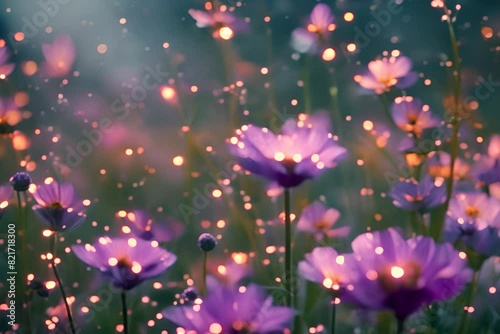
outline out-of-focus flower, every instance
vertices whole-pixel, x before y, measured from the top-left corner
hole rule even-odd
[[[423,306],[434,301],[442,301],[457,295],[471,278],[472,271],[466,266],[466,262],[459,257],[459,252],[455,250],[451,244],[436,244],[432,238],[420,236],[405,240],[395,229],[391,228],[386,231],[380,232],[366,233],[359,236],[352,242],[352,246],[355,262],[359,274],[353,283],[355,289],[346,291],[344,299],[353,301],[363,308],[374,310],[391,309],[399,320],[403,320]]]
[[[341,237],[346,237],[350,231],[350,227],[346,226],[335,229],[333,228],[340,216],[340,212],[333,208],[327,209],[322,202],[317,201],[304,208],[297,225],[297,230],[313,233],[317,241],[321,240],[325,235],[330,238]]]
[[[0,49],[0,79],[4,79],[11,74],[16,64],[12,63],[7,63],[10,56],[10,53],[8,49],[4,47],[3,47],[1,48]]]
[[[33,208],[34,212],[41,220],[49,225],[52,231],[59,232],[70,230],[82,223],[85,218],[83,211],[84,207],[80,198],[75,194],[73,185],[66,183],[59,183],[53,180],[51,183],[39,185],[33,195],[37,203]]]
[[[13,175],[10,180],[12,186],[14,190],[19,192],[23,192],[28,190],[30,185],[32,182],[32,180],[29,174],[24,172],[18,172]]]
[[[449,153],[443,151],[439,151],[429,156],[427,163],[429,176],[438,177],[448,178],[450,175],[450,166],[451,158]],[[470,168],[468,164],[459,157],[457,157],[455,161],[454,170],[454,179],[462,179],[468,176]]]
[[[197,333],[247,333],[270,334],[282,333],[289,327],[295,311],[289,307],[273,306],[271,297],[266,296],[264,290],[254,284],[246,287],[228,287],[220,286],[210,291],[210,292],[200,305],[190,306],[178,306],[170,307],[162,312],[163,316],[177,325],[188,331],[193,331]]]
[[[476,178],[480,182],[485,185],[490,185],[494,183],[500,182],[500,135],[493,135],[490,140],[488,147],[488,155],[482,155],[478,161],[475,165],[472,173]]]
[[[319,284],[326,288],[332,290],[340,295],[347,289],[351,289],[354,287],[350,284],[358,273],[351,268],[352,256],[350,255],[339,255],[332,247],[317,247],[312,250],[312,252],[305,255],[305,260],[299,262],[298,266],[300,275],[308,280]]]
[[[101,271],[104,276],[111,280],[114,286],[125,290],[129,290],[135,287],[147,279],[155,277],[161,274],[177,260],[175,255],[159,247],[155,241],[151,242],[140,239],[130,238],[117,238],[101,237],[98,242],[93,244],[79,245],[72,246],[72,250],[79,259],[90,266],[97,268]]]
[[[0,135],[10,134],[14,132],[14,126],[18,124],[22,119],[22,115],[17,106],[12,99],[0,98]]]
[[[178,238],[184,231],[184,225],[177,221],[170,219],[164,222],[157,222],[153,221],[149,214],[142,210],[134,210],[133,212],[129,212],[126,216],[126,225],[130,228],[130,232],[135,236],[148,241],[155,240],[161,242],[167,242]]]
[[[394,57],[378,59],[370,62],[368,65],[368,72],[362,75],[355,75],[355,81],[357,82],[363,87],[367,89],[374,90],[376,94],[381,94],[389,91],[394,86],[401,89],[407,88],[413,85],[418,80],[418,74],[412,71],[412,62],[410,58],[403,56]]]
[[[451,199],[447,216],[445,231],[445,237],[447,241],[454,243],[459,241],[471,248],[476,252],[484,256],[500,255],[500,201],[483,193],[458,193]]]
[[[9,200],[11,197],[13,193],[13,188],[9,186],[0,186],[0,218],[1,218],[3,214],[5,209],[7,208],[9,204]]]
[[[446,187],[444,183],[437,186],[430,176],[426,176],[418,182],[412,179],[411,180],[401,181],[395,184],[391,189],[388,194],[393,200],[394,205],[399,208],[412,211],[417,211],[421,213],[427,213],[429,210],[442,204],[446,201]]]
[[[329,6],[321,2],[314,7],[309,17],[306,28],[297,28],[292,33],[291,45],[298,53],[317,53],[321,47],[324,47],[332,31],[336,28],[335,23],[335,19]]]
[[[252,125],[245,125],[236,131],[237,136],[229,139],[231,153],[235,156],[242,167],[251,172],[277,183],[282,187],[288,188],[297,186],[306,180],[311,179],[321,174],[325,169],[334,167],[338,162],[346,157],[348,151],[337,144],[329,130],[330,121],[325,114],[316,114],[309,117],[301,113],[297,122],[291,118],[285,123],[280,134],[275,134],[266,128],[262,128]]]
[[[212,30],[212,34],[214,38],[220,38],[226,40],[228,40],[234,37],[235,32],[244,32],[248,28],[248,24],[245,21],[226,11],[222,12],[217,10],[204,11],[202,10],[190,9],[188,12],[195,21],[197,27],[202,28],[210,27]]]
[[[433,128],[439,126],[440,122],[439,118],[431,113],[428,107],[423,105],[420,99],[414,98],[410,96],[403,97],[397,97],[391,107],[391,115],[396,125],[405,132],[411,133],[418,137],[421,135],[424,129]]]
[[[52,44],[42,44],[42,51],[46,61],[42,65],[42,73],[49,77],[61,77],[67,75],[71,70],[76,57],[76,48],[71,38],[67,35],[59,35],[54,40]]]
[[[209,233],[204,233],[199,236],[197,243],[198,243],[198,247],[205,252],[209,252],[213,250],[217,244],[217,241],[214,236]]]

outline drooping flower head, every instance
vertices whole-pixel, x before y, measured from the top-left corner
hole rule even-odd
[[[325,169],[333,167],[341,160],[345,158],[347,153],[346,149],[338,145],[329,131],[330,120],[323,114],[316,114],[309,117],[301,113],[298,121],[291,119],[285,122],[280,134],[275,134],[266,128],[262,128],[252,125],[246,125],[236,131],[237,136],[230,138],[230,151],[235,156],[242,167],[251,172],[276,183],[280,186],[287,188],[297,186],[306,180],[311,179],[321,174]]]
[[[432,238],[420,236],[405,240],[394,228],[381,232],[366,233],[357,237],[352,243],[352,247],[356,266],[359,274],[353,284],[355,289],[346,291],[345,299],[353,301],[363,308],[374,310],[391,309],[399,320],[403,320],[423,306],[432,302],[445,300],[457,295],[471,278],[472,271],[466,267],[466,262],[459,257],[459,252],[455,250],[451,244],[436,244]]]
[[[476,252],[485,256],[500,255],[500,201],[483,193],[458,193],[453,196],[450,202],[447,218],[445,232],[445,237],[447,241],[454,243],[459,241],[471,248]]]
[[[0,186],[0,218],[1,218],[3,214],[5,209],[7,208],[9,204],[9,200],[11,197],[13,193],[13,188],[9,186]]]
[[[368,65],[368,72],[362,75],[356,75],[354,78],[361,86],[367,89],[374,90],[376,94],[381,94],[390,91],[391,87],[396,87],[402,89],[412,86],[418,78],[418,74],[412,71],[412,62],[410,58],[403,56],[394,57],[378,59],[370,62]]]
[[[67,75],[71,70],[76,57],[76,48],[71,38],[67,35],[59,35],[54,40],[52,44],[42,44],[42,51],[46,61],[42,65],[42,73],[49,77],[61,77]]]
[[[70,230],[82,223],[85,218],[83,211],[84,206],[82,201],[75,193],[73,185],[66,183],[60,183],[54,181],[37,186],[33,195],[37,203],[33,207],[34,212],[38,218],[49,225],[52,231],[59,232]]]
[[[15,64],[13,63],[7,63],[10,56],[10,52],[9,51],[6,47],[2,47],[1,49],[0,47],[0,79],[2,80],[9,76],[12,72],[14,70]]]
[[[165,318],[186,330],[196,333],[238,333],[273,334],[282,333],[289,327],[295,311],[289,307],[273,306],[272,297],[266,296],[264,290],[255,285],[239,287],[235,286],[231,287],[219,286],[211,290],[201,304],[192,306],[176,306],[167,308],[162,313]]]
[[[324,288],[329,289],[336,293],[340,296],[344,293],[346,289],[353,289],[352,281],[354,281],[355,277],[358,273],[354,271],[351,264],[352,260],[351,255],[339,255],[332,247],[317,247],[312,250],[312,252],[305,255],[305,260],[299,262],[298,268],[301,276],[308,280],[322,285]]]
[[[139,238],[149,241],[155,240],[159,242],[167,242],[178,238],[184,231],[184,225],[176,220],[169,219],[164,222],[159,222],[153,221],[150,215],[146,212],[142,210],[136,210],[127,213],[125,217],[126,225],[129,229],[131,234]]]
[[[196,21],[196,27],[203,28],[210,27],[212,30],[212,36],[215,38],[220,38],[226,40],[228,40],[234,37],[235,32],[242,32],[246,30],[248,26],[246,22],[227,11],[221,11],[217,9],[212,9],[207,11],[191,9],[188,12],[192,18]]]
[[[412,179],[410,180],[401,181],[392,186],[392,187],[388,194],[393,200],[394,205],[399,208],[412,211],[417,211],[421,213],[425,213],[434,208],[444,203],[446,199],[446,186],[442,182],[437,185],[430,176],[427,176],[418,182]]]
[[[3,135],[10,134],[14,132],[14,126],[18,124],[22,119],[22,115],[17,105],[15,104],[13,99],[9,98],[0,98],[0,136]]]
[[[320,3],[314,7],[309,17],[306,28],[298,28],[293,31],[291,43],[293,48],[298,52],[303,53],[315,53],[320,51],[321,47],[324,47],[332,31],[334,31],[336,27],[335,22],[335,18],[332,13],[330,7],[324,3]]]
[[[137,238],[117,238],[101,237],[98,242],[93,244],[79,245],[72,246],[72,250],[79,259],[90,266],[99,269],[105,277],[111,280],[114,286],[125,290],[129,290],[135,287],[147,279],[155,277],[161,274],[177,260],[175,255],[159,247],[156,241],[147,241]]]
[[[201,250],[205,252],[209,252],[213,250],[216,246],[217,245],[217,241],[215,237],[212,234],[208,233],[204,233],[199,236],[199,237],[197,242],[198,246]]]
[[[474,175],[478,181],[485,185],[490,185],[494,183],[500,182],[500,135],[493,135],[490,140],[488,147],[487,155],[482,155],[474,167]]]
[[[325,236],[330,238],[341,237],[346,237],[350,231],[350,227],[347,226],[334,229],[333,228],[340,216],[340,212],[333,208],[326,208],[322,202],[317,201],[304,208],[297,225],[298,230],[306,232],[314,233],[315,238],[319,241]]]
[[[391,107],[391,115],[396,125],[405,132],[411,133],[418,137],[421,135],[424,129],[439,127],[440,122],[439,118],[431,113],[428,105],[423,105],[420,99],[414,98],[410,96],[406,96],[404,97],[397,97]]]

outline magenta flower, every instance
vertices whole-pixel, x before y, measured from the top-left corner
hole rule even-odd
[[[4,212],[4,211],[8,206],[9,205],[9,201],[13,193],[13,188],[10,186],[0,186],[0,218],[1,218]]]
[[[339,255],[332,247],[317,247],[312,250],[312,252],[305,255],[305,260],[300,261],[298,267],[300,275],[306,279],[321,285],[327,289],[330,289],[339,294],[341,294],[347,289],[353,290],[352,282],[358,273],[354,271],[351,264],[353,260],[351,255]]]
[[[399,208],[412,211],[417,211],[421,213],[426,213],[431,209],[443,204],[446,200],[446,187],[443,183],[438,186],[437,187],[431,177],[427,176],[418,182],[412,179],[411,180],[401,181],[395,184],[391,189],[388,194],[393,200],[394,205]]]
[[[242,167],[251,172],[261,176],[286,188],[297,186],[306,180],[314,178],[321,174],[325,169],[334,167],[340,161],[345,158],[347,153],[346,149],[338,145],[329,131],[330,120],[323,113],[310,116],[300,114],[298,121],[290,119],[284,125],[280,134],[274,134],[266,128],[262,128],[252,125],[245,125],[240,129],[236,131],[237,136],[230,138],[230,151],[235,156]]]
[[[445,237],[447,241],[454,243],[459,241],[471,248],[478,253],[487,256],[500,255],[500,201],[483,193],[459,193],[454,196],[450,202],[447,218],[445,232]]]
[[[68,74],[71,70],[76,57],[76,48],[71,38],[67,35],[59,35],[54,40],[52,44],[42,44],[42,51],[46,61],[42,65],[42,73],[49,77],[62,77]]]
[[[15,65],[14,63],[7,63],[10,56],[10,53],[6,47],[2,47],[1,49],[0,47],[0,79],[4,79],[11,74],[14,69]]]
[[[50,183],[38,186],[33,194],[37,204],[33,206],[34,213],[38,216],[38,218],[49,225],[52,231],[59,232],[70,230],[82,223],[85,218],[83,211],[84,207],[80,198],[75,194],[73,185],[66,183],[58,183],[54,181]]]
[[[413,85],[418,80],[418,74],[411,71],[412,67],[412,62],[410,58],[403,56],[396,57],[384,58],[372,61],[368,65],[368,73],[361,75],[356,75],[354,79],[363,87],[370,90],[374,90],[376,94],[381,94],[389,91],[394,86],[401,89],[407,88]]]
[[[474,167],[473,174],[477,179],[480,182],[485,185],[490,185],[494,183],[500,182],[500,135],[493,135],[490,140],[488,147],[488,155],[482,155],[475,165]]]
[[[422,105],[421,99],[416,99],[410,96],[396,98],[391,107],[391,115],[396,125],[403,131],[413,134],[419,138],[424,129],[434,128],[439,126],[440,122],[439,118],[431,113],[428,106]]]
[[[79,245],[72,246],[72,250],[79,259],[88,265],[99,269],[105,277],[111,280],[115,286],[124,290],[129,290],[135,287],[147,279],[155,277],[161,274],[177,260],[175,255],[159,247],[156,241],[151,242],[140,239],[130,238],[117,238],[101,237],[98,242],[93,244]]]
[[[390,227],[387,231],[368,233],[358,236],[352,243],[354,257],[359,274],[353,283],[355,289],[346,291],[345,298],[356,303],[363,308],[374,310],[390,309],[394,312],[397,318],[401,321],[422,307],[434,301],[442,301],[457,295],[471,278],[472,271],[466,265],[466,261],[459,257],[459,252],[455,250],[451,244],[436,244],[432,238],[420,236],[406,240],[394,229]]]
[[[298,28],[293,31],[291,43],[293,48],[298,52],[303,53],[315,53],[319,51],[320,46],[324,46],[332,31],[334,31],[336,27],[334,17],[329,6],[325,4],[321,3],[314,7],[310,15],[306,28]]]
[[[335,229],[333,228],[340,216],[340,212],[333,208],[327,209],[322,202],[317,201],[304,208],[297,225],[297,229],[301,231],[313,233],[317,241],[319,241],[325,236],[330,238],[341,237],[345,237],[349,234],[350,230],[348,226]]]
[[[125,218],[126,220],[126,225],[130,230],[131,234],[137,237],[148,241],[155,240],[159,242],[167,242],[178,238],[183,233],[185,228],[183,224],[177,221],[170,219],[164,222],[157,222],[153,221],[149,214],[142,210],[134,210],[133,212],[129,212]]]
[[[188,12],[192,18],[196,21],[196,27],[203,28],[210,27],[212,30],[212,34],[214,38],[221,38],[225,40],[228,40],[234,37],[234,32],[244,32],[248,28],[248,24],[245,21],[226,11],[223,12],[216,10],[207,11],[191,9]]]
[[[272,305],[272,297],[267,297],[264,290],[255,285],[251,285],[247,287],[229,287],[219,286],[211,290],[200,305],[178,306],[170,307],[162,312],[164,317],[186,330],[195,333],[235,333],[273,334],[284,333],[286,328],[290,329],[291,321],[294,315],[294,310],[290,308]]]

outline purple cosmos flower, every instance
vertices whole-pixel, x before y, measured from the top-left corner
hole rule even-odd
[[[451,199],[448,212],[445,230],[445,237],[447,241],[454,243],[459,241],[471,248],[476,252],[485,256],[500,255],[500,201],[483,193],[458,193]]]
[[[300,53],[316,53],[321,45],[324,45],[328,39],[332,31],[334,31],[336,27],[334,17],[329,6],[325,4],[321,3],[314,7],[310,15],[306,28],[298,28],[293,31],[291,43],[293,48]]]
[[[386,231],[380,232],[366,233],[359,236],[352,242],[353,253],[359,275],[352,283],[355,289],[346,291],[345,299],[353,301],[361,307],[374,310],[391,309],[399,320],[403,320],[423,306],[434,301],[445,300],[457,295],[471,278],[472,271],[466,267],[466,262],[459,257],[459,252],[455,250],[451,244],[436,244],[432,238],[420,236],[406,240],[394,229],[390,228]]]
[[[202,28],[211,27],[213,32],[212,34],[214,38],[221,38],[225,40],[229,40],[233,37],[235,32],[242,32],[247,31],[248,25],[245,21],[226,11],[223,12],[218,10],[203,11],[203,10],[190,9],[188,12],[195,21],[196,19],[196,27]]]
[[[10,56],[10,53],[7,48],[3,47],[1,48],[0,49],[0,79],[4,79],[9,75],[11,74],[16,64],[12,63],[7,63],[8,60]]]
[[[353,290],[353,285],[351,283],[358,274],[352,267],[350,264],[353,260],[351,255],[339,255],[332,247],[317,247],[312,250],[312,252],[305,255],[305,260],[299,262],[298,268],[301,276],[308,280],[319,284],[328,289],[331,289],[341,294],[347,289]]]
[[[374,90],[376,94],[381,94],[389,91],[394,86],[401,89],[407,88],[413,85],[418,80],[418,74],[412,71],[412,62],[410,58],[403,56],[398,57],[384,58],[372,61],[368,65],[368,72],[363,75],[356,75],[354,78],[361,86],[367,89]]]
[[[177,260],[175,255],[159,247],[156,241],[149,242],[141,239],[129,238],[117,238],[101,237],[98,242],[93,244],[79,245],[72,246],[72,250],[79,259],[90,266],[97,268],[102,272],[105,277],[109,278],[116,287],[126,290],[130,290],[141,283],[146,279],[155,277],[161,274]]]
[[[142,210],[134,210],[133,212],[129,212],[126,216],[126,225],[134,236],[148,241],[155,240],[159,242],[167,242],[178,238],[184,231],[184,225],[177,221],[170,219],[164,222],[157,222],[153,221],[149,214]]]
[[[200,305],[190,306],[170,307],[162,312],[164,317],[186,330],[198,333],[236,333],[274,334],[283,333],[286,328],[290,328],[290,324],[294,314],[294,309],[272,305],[272,297],[268,297],[262,289],[254,284],[247,287],[229,287],[219,286],[212,290]]]
[[[0,186],[0,218],[2,217],[4,210],[8,207],[9,203],[9,199],[10,199],[13,193],[13,188],[9,186]]]
[[[59,35],[54,40],[52,44],[42,44],[42,51],[46,61],[42,65],[42,73],[49,77],[62,77],[68,74],[71,70],[76,57],[76,48],[71,38],[67,35]]]
[[[297,186],[306,180],[311,179],[319,175],[327,168],[333,167],[341,160],[345,158],[347,153],[346,149],[338,145],[329,131],[330,122],[327,116],[323,114],[316,114],[309,117],[301,113],[297,122],[291,119],[285,122],[280,135],[276,135],[266,128],[262,128],[252,125],[246,125],[236,131],[237,136],[230,138],[230,151],[236,157],[243,168],[287,188]]]
[[[488,147],[488,155],[482,155],[476,164],[475,164],[473,173],[476,178],[483,184],[488,185],[495,183],[500,182],[500,135],[493,135],[490,140]]]
[[[433,128],[439,126],[440,122],[439,118],[431,113],[427,105],[423,105],[420,99],[409,96],[396,98],[391,107],[391,114],[396,125],[405,132],[411,133],[419,137],[422,133],[424,129]]]
[[[333,208],[327,209],[322,202],[317,201],[304,208],[297,225],[297,229],[302,231],[314,233],[314,235],[317,241],[321,240],[325,235],[330,238],[341,237],[345,237],[349,234],[350,230],[349,226],[333,229],[333,228],[340,216],[340,212]]]
[[[417,211],[421,213],[427,213],[429,210],[442,204],[446,201],[446,187],[443,182],[437,186],[430,176],[427,176],[418,182],[412,179],[411,180],[401,181],[395,184],[391,189],[388,194],[393,200],[394,205],[399,208],[412,211]]]
[[[85,217],[83,210],[84,207],[80,198],[75,194],[73,185],[66,183],[58,183],[54,181],[48,184],[43,184],[37,187],[33,195],[37,203],[33,208],[34,212],[41,220],[50,225],[51,231],[60,232],[70,230],[82,223]]]
[[[9,99],[1,98],[0,96],[0,135],[5,134],[9,134],[14,132],[14,126],[18,124],[22,119],[22,115],[17,106],[12,99],[8,98]]]

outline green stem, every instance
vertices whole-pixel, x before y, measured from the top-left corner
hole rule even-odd
[[[383,110],[385,114],[389,121],[397,127],[390,112],[390,108],[389,101],[387,93],[384,93],[379,95],[379,98],[383,108]]]
[[[125,290],[122,290],[121,293],[122,309],[123,323],[124,329],[123,333],[126,334],[128,334],[128,314],[126,298],[126,294]]]
[[[21,302],[21,306],[20,319],[25,319],[25,328],[29,333],[31,330],[31,317],[29,307],[30,301],[29,294],[29,290],[27,286],[26,281],[27,273],[25,269],[26,258],[26,220],[27,214],[23,214],[23,203],[21,193],[20,191],[16,191],[18,206],[18,220],[19,225],[17,231],[21,244],[21,249],[18,255],[18,257],[20,264],[19,272],[16,276],[16,286],[20,288]]]
[[[72,334],[76,333],[75,327],[69,304],[67,300],[67,297],[63,287],[63,284],[57,269],[55,261],[56,257],[57,232],[53,232],[53,238],[51,238],[51,252],[53,257],[52,258],[52,268],[60,289],[63,299],[65,305],[66,311]]]
[[[448,14],[448,20],[447,20],[454,62],[454,108],[451,121],[452,127],[450,158],[450,173],[446,181],[447,189],[447,195],[444,207],[444,212],[446,212],[449,206],[454,186],[454,178],[455,162],[458,155],[458,149],[459,147],[458,138],[460,127],[460,112],[459,108],[460,104],[461,88],[461,61],[459,53],[458,45],[452,22],[449,16],[449,10],[445,5],[443,8],[447,16]],[[436,225],[432,229],[434,239],[439,240],[444,226],[446,215],[443,215],[442,219],[434,221]]]
[[[335,298],[334,296],[331,311],[331,334],[335,334],[336,315],[336,307]]]
[[[404,320],[402,319],[397,319],[397,333],[399,334],[403,334],[404,332]]]
[[[470,306],[473,300],[474,295],[477,288],[478,281],[479,275],[479,271],[475,269],[474,273],[472,282],[471,282],[469,287],[468,292],[465,298],[464,310],[462,312],[458,329],[457,334],[464,334],[467,326],[468,314],[469,314],[468,309]]]
[[[201,296],[202,295],[204,295],[206,291],[206,278],[207,266],[207,262],[208,252],[203,252],[203,256],[202,275],[202,283],[200,291]]]
[[[291,224],[290,217],[291,213],[290,204],[290,190],[286,187],[284,191],[285,221],[285,278],[286,300],[286,305],[292,307],[294,306],[293,302],[292,279],[292,266],[291,231]]]
[[[411,211],[410,214],[410,221],[413,231],[417,234],[423,235],[427,235],[427,229],[425,225],[423,217],[419,212],[415,211]]]

